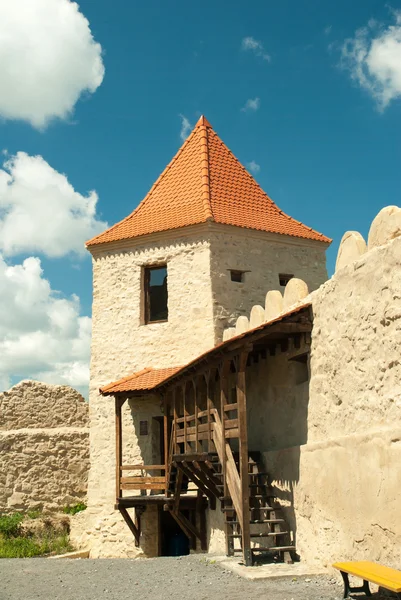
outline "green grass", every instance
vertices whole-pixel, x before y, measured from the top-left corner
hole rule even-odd
[[[24,519],[38,519],[42,515],[37,511],[30,511],[25,515],[22,513],[15,513],[8,515],[0,515],[0,558],[22,558],[55,554],[61,554],[74,550],[70,544],[68,532],[68,522],[65,530],[57,531],[44,518],[43,523],[43,527],[38,529],[37,533],[27,530],[23,530],[22,525]]]
[[[69,505],[63,508],[63,513],[73,515],[86,509],[87,507],[85,503],[81,502],[78,503],[74,505]]]
[[[0,558],[24,558],[47,555],[54,554],[61,554],[74,550],[69,542],[69,538],[68,534],[61,534],[54,536],[50,535],[41,537],[5,537],[0,534]]]
[[[0,535],[9,537],[10,536],[16,536],[20,534],[21,524],[25,516],[21,513],[17,512],[9,515],[0,515]]]

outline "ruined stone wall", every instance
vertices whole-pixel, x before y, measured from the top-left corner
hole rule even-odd
[[[216,343],[221,341],[224,328],[233,326],[240,315],[248,316],[253,305],[264,305],[266,293],[270,290],[285,290],[279,284],[279,274],[290,274],[306,282],[310,291],[314,290],[327,280],[325,252],[327,245],[321,243],[280,235],[268,234],[235,227],[221,226],[213,226],[211,237],[211,267],[214,307],[216,322]],[[244,271],[244,283],[232,282],[230,278],[230,269]]]
[[[16,510],[38,509],[50,512],[86,499],[89,464],[89,443],[88,406],[81,395],[70,387],[51,385],[33,381],[23,381],[0,395],[0,512],[9,512]]]

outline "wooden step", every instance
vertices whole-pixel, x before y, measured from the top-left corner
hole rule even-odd
[[[251,533],[250,536],[252,538],[258,538],[273,537],[286,535],[289,533],[286,531],[282,532],[278,532],[258,533]],[[242,538],[241,534],[228,534],[228,537],[233,538]]]
[[[257,511],[265,511],[270,512],[278,510],[277,508],[274,508],[270,506],[265,506],[263,507],[252,507],[250,508],[250,512]],[[234,507],[223,507],[221,508],[222,512],[235,512],[235,511]]]
[[[252,524],[285,524],[285,520],[283,519],[261,519],[259,520],[250,520],[249,523]],[[226,520],[226,523],[229,524],[235,525],[239,525],[241,523],[237,520]]]
[[[295,551],[296,547],[294,546],[279,546],[277,547],[264,548],[262,547],[255,547],[251,548],[251,552],[267,552],[276,551],[274,552],[281,551]]]

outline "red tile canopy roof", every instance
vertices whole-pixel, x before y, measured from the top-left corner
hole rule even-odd
[[[155,369],[148,367],[129,376],[107,385],[100,389],[100,392],[105,395],[109,395],[122,392],[145,391],[151,390],[173,375],[181,369],[181,367],[161,368]]]
[[[127,377],[121,379],[111,383],[99,389],[101,395],[112,395],[120,393],[136,393],[144,392],[144,396],[147,392],[156,391],[158,387],[170,380],[182,375],[188,370],[193,370],[204,360],[211,357],[216,354],[220,357],[225,350],[230,350],[232,343],[237,344],[238,340],[243,340],[245,344],[253,334],[266,330],[267,333],[270,327],[275,324],[284,321],[293,316],[303,312],[311,307],[311,302],[307,302],[290,309],[273,319],[221,343],[195,358],[184,366],[164,368],[156,368],[148,367]]]
[[[193,130],[176,155],[157,180],[147,195],[133,212],[123,220],[87,242],[88,247],[104,243],[130,239],[153,233],[175,229],[208,221],[245,228],[330,243],[330,239],[282,212],[263,190],[217,135],[205,117],[201,117]]]

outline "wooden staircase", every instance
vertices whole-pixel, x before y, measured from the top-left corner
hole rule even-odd
[[[261,469],[257,454],[251,453],[248,460],[249,494],[250,549],[253,563],[256,558],[272,558],[277,561],[290,563],[294,562],[292,556],[295,552],[295,546],[292,541],[292,537],[287,524],[283,517],[282,510],[269,480],[269,475]],[[237,552],[243,553],[241,527],[230,497],[224,497],[222,509],[225,515],[226,533],[228,541],[228,554],[233,555]]]
[[[193,453],[173,456],[170,472],[169,492],[174,496],[172,511],[174,518],[188,530],[188,534],[197,535],[196,530],[183,520],[179,510],[180,495],[186,491],[183,487],[184,478],[192,482],[197,486],[200,493],[205,495],[209,500],[209,508],[216,509],[216,499],[220,501],[225,517],[226,553],[231,556],[238,552],[252,556],[252,564],[258,558],[272,557],[276,561],[293,562],[291,555],[295,552],[295,547],[292,541],[289,529],[282,515],[282,511],[269,480],[268,474],[261,470],[258,453],[250,453],[248,463],[249,493],[249,513],[247,518],[250,529],[250,543],[249,548],[243,549],[242,542],[241,522],[238,516],[228,486],[224,484],[222,464],[217,453]],[[233,452],[232,457],[238,473],[239,465],[239,458]]]

